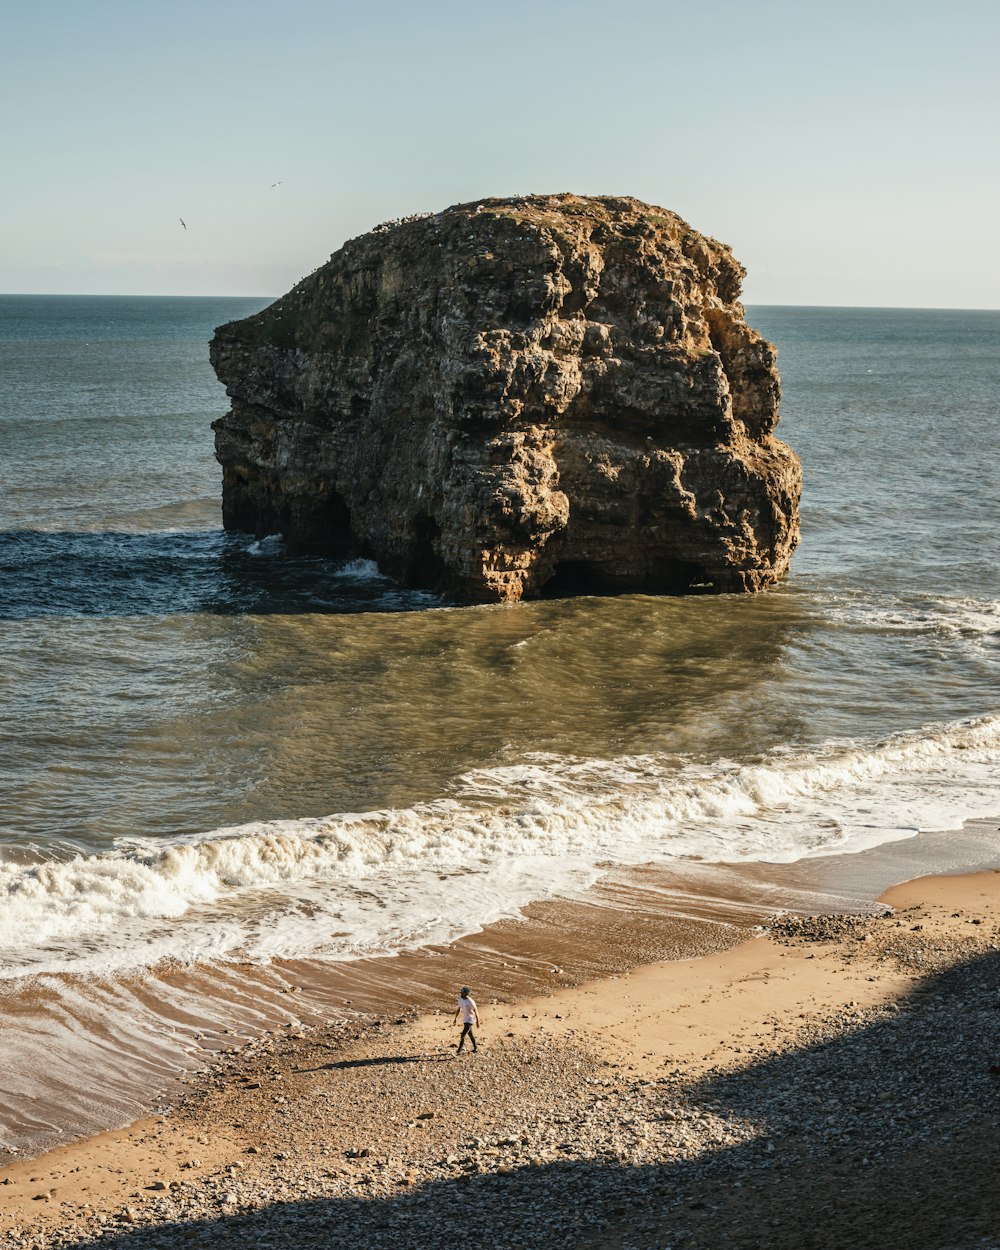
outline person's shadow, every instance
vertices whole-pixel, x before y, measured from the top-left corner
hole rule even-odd
[[[293,1069],[297,1073],[312,1073],[326,1071],[404,1064],[417,1062],[422,1063],[449,1061],[453,1056],[447,1054],[415,1054],[409,1055],[383,1056],[337,1061],[310,1068]]]

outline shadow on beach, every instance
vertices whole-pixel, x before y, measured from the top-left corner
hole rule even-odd
[[[315,1067],[294,1069],[295,1074],[303,1074],[327,1071],[374,1067],[392,1066],[413,1063],[446,1062],[451,1061],[452,1055],[422,1054],[397,1055],[373,1057],[332,1062]]]
[[[661,1250],[684,1246],[704,1250],[862,1250],[866,1247],[914,1250],[986,1250],[1000,1245],[1000,1188],[997,1184],[1000,1078],[988,1071],[1000,1048],[1000,955],[991,954],[924,980],[911,995],[841,1035],[771,1057],[741,1071],[719,1074],[678,1087],[655,1084],[648,1089],[647,1120],[663,1124],[683,1112],[693,1124],[701,1112],[756,1127],[749,1139],[652,1166],[572,1160],[470,1175],[418,1185],[392,1197],[311,1198],[203,1220],[117,1230],[64,1245],[140,1250],[156,1247],[439,1247],[468,1236],[502,1250],[514,1247]],[[455,1108],[474,1128],[476,1107]],[[228,1183],[221,1179],[216,1193],[221,1207]],[[367,1063],[407,1061],[397,1056]]]

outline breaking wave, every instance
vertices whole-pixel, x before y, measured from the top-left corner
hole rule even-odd
[[[174,959],[304,957],[350,958],[454,938],[545,896],[575,894],[594,882],[607,862],[624,865],[681,858],[782,861],[852,850],[1000,813],[1000,716],[897,735],[874,744],[836,743],[809,752],[779,751],[751,763],[696,766],[656,755],[596,761],[548,756],[462,775],[446,798],[407,808],[250,824],[171,842],[141,837],[121,841],[112,853],[30,864],[0,864],[0,976],[73,969],[109,972]]]

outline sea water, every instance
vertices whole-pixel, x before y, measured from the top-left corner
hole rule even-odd
[[[803,459],[802,544],[781,587],[757,597],[587,598],[470,609],[393,585],[373,564],[285,557],[280,539],[223,533],[211,423],[227,406],[206,359],[213,326],[257,311],[264,299],[6,297],[0,302],[0,992],[23,1037],[24,1015],[55,1046],[63,1013],[75,1032],[122,1034],[97,1003],[96,985],[122,1015],[121,987],[167,965],[222,968],[285,959],[343,960],[447,941],[544,897],[581,895],[612,865],[702,861],[789,861],[850,851],[1000,813],[1000,573],[997,556],[1000,312],[754,307],[747,319],[778,347],[784,394],[779,433]],[[39,1133],[31,1117],[12,1117],[0,1140]],[[40,1075],[23,1071],[15,1083],[26,1099],[38,1096]],[[67,1050],[61,1080],[72,1087],[74,1056]]]

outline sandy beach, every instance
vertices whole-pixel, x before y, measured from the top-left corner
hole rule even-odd
[[[482,1018],[479,1054],[455,1055],[450,995],[435,1015],[397,1006],[308,1028],[289,1025],[211,1061],[171,1112],[7,1166],[0,1174],[0,1234],[4,1248],[220,1246],[439,1246],[468,1234],[499,1247],[893,1247],[982,1250],[1000,1244],[1000,1194],[997,1177],[1000,1043],[1000,873],[920,878],[887,892],[885,915],[788,916],[733,948],[502,1002],[468,950],[465,963]]]

